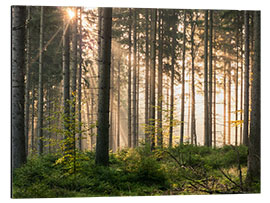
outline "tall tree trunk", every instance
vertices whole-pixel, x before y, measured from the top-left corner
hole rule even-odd
[[[171,84],[170,107],[170,117],[169,134],[169,147],[172,147],[173,145],[173,129],[174,121],[173,123],[174,117],[174,74],[175,56],[176,38],[176,25],[173,25],[172,32],[173,32],[172,37],[171,57]],[[173,10],[173,15],[175,18],[175,10]]]
[[[111,77],[110,92],[110,119],[109,123],[110,121],[109,130],[109,150],[113,150],[114,136],[113,129],[114,119],[113,121],[114,111],[114,56],[112,56],[111,59],[111,74],[110,79]]]
[[[27,22],[28,22],[26,26],[26,72],[25,70],[26,74],[25,93],[25,141],[26,139],[25,145],[26,155],[28,155],[29,147],[28,148],[29,136],[29,118],[30,112],[29,114],[30,102],[29,96],[30,86],[30,24],[29,24],[31,17],[31,8],[29,5],[27,8]]]
[[[24,72],[25,60],[24,56],[25,50],[25,26],[26,12],[26,8],[21,6],[12,6],[12,25],[11,27],[12,31],[11,60],[12,64],[11,71],[12,75],[11,84],[12,88],[11,89],[12,102],[11,107],[11,127],[12,143],[11,147],[12,161],[12,179],[13,175],[14,169],[21,167],[26,161],[25,141],[24,128]]]
[[[214,56],[214,66],[213,70],[214,74],[214,80],[213,78],[214,83],[214,87],[213,90],[214,88],[213,96],[214,94],[213,107],[213,136],[214,148],[216,148],[217,137],[216,136],[216,79],[217,81],[216,72],[217,71],[216,64],[216,56]],[[212,46],[215,51],[216,51],[215,43],[216,37],[216,32],[214,32],[214,36],[213,36],[214,38],[213,39],[214,45]]]
[[[245,77],[244,100],[244,119],[243,136],[243,144],[247,146],[248,146],[248,139],[249,121],[249,15],[248,11],[245,11],[244,15],[245,19],[244,18],[245,30]]]
[[[151,129],[151,149],[154,149],[155,145],[155,85],[156,65],[156,23],[157,9],[152,9],[151,20],[151,54],[150,69],[150,73],[151,91],[150,100],[150,115],[151,123],[150,121]]]
[[[230,73],[232,69],[231,64],[229,61],[229,68],[228,72],[229,70],[228,77],[228,145],[232,144],[231,143],[231,75]]]
[[[137,40],[138,38],[137,43],[137,70],[136,75],[137,73],[136,79],[137,77],[136,83],[137,85],[136,90],[137,88],[136,96],[137,100],[136,98],[136,146],[138,146],[139,136],[139,95],[140,91],[139,93],[140,87],[139,89],[140,79],[139,75],[140,73],[140,53],[139,46],[140,48],[139,38],[139,34],[137,31]],[[140,21],[139,19],[138,17],[138,21]],[[139,29],[138,27],[137,29]]]
[[[80,7],[80,17],[79,22],[80,20],[79,29],[79,66],[78,83],[78,120],[79,124],[78,128],[79,134],[78,132],[79,144],[79,149],[81,152],[82,148],[82,122],[81,111],[81,107],[82,101],[81,103],[82,93],[82,87],[81,83],[82,75],[82,7]]]
[[[119,58],[118,61],[118,72],[117,87],[118,92],[117,95],[118,96],[117,101],[117,148],[119,151],[120,147],[120,112],[121,114],[120,107],[120,102],[121,104],[120,97],[121,92],[120,87],[120,76],[121,66],[120,62],[121,58]]]
[[[131,145],[131,138],[132,134],[131,129],[132,131],[131,125],[132,121],[131,123],[131,50],[132,44],[131,40],[132,18],[132,12],[130,7],[129,12],[129,34],[128,32],[129,38],[129,48],[128,53],[129,51],[128,60],[128,146],[130,149]]]
[[[239,65],[238,67],[239,59],[239,50],[238,52],[239,48],[239,26],[238,26],[237,25],[236,36],[236,66],[235,83],[235,121],[238,121],[238,79]],[[238,144],[238,126],[236,123],[235,128],[235,146],[239,145]],[[237,24],[239,25],[239,14],[238,13],[237,20]]]
[[[95,163],[98,165],[102,165],[107,166],[109,163],[109,111],[110,91],[109,93],[110,87],[110,82],[111,44],[112,20],[112,8],[99,8],[101,10],[99,18],[102,18],[101,23],[99,28],[100,30],[100,36],[99,34],[101,48],[99,54],[99,80],[98,115],[97,139],[96,148],[96,154]]]
[[[184,10],[184,14],[183,31],[183,46],[182,65],[182,90],[181,107],[181,113],[180,136],[180,144],[183,144],[184,140],[184,120],[185,114],[184,116],[185,110],[184,112],[185,108],[185,50],[186,44],[185,46],[186,38],[186,10]]]
[[[148,130],[147,127],[148,126],[149,126],[149,90],[149,29],[148,20],[146,20],[145,38],[145,64],[146,68],[145,79],[145,126],[146,124],[145,133],[145,143],[150,143]],[[149,17],[149,13],[148,15],[149,9],[146,9],[146,19],[150,18]]]
[[[211,147],[212,145],[212,88],[213,90],[212,85],[213,81],[212,76],[213,72],[212,63],[213,65],[212,54],[212,48],[213,30],[213,12],[214,11],[210,10],[210,15],[209,22],[210,20],[209,33],[209,96],[209,101],[208,99],[209,105],[208,109],[209,113],[209,125],[208,123],[209,131],[208,146]]]
[[[227,65],[225,61],[224,63],[224,72],[223,70],[224,76],[224,109],[223,114],[224,118],[223,119],[224,123],[223,126],[224,124],[224,129],[223,134],[224,132],[223,137],[223,145],[226,145],[226,78],[227,76],[226,71],[227,73],[226,67]]]
[[[137,43],[136,32],[137,26],[136,19],[137,17],[136,10],[134,7],[133,12],[133,106],[132,110],[133,114],[133,147],[135,148],[137,145],[136,141],[137,133],[136,129],[137,117],[136,119],[137,114],[136,107],[137,109],[136,100],[137,100],[136,95],[136,91],[137,77],[136,79],[137,73],[137,60],[136,56],[137,48]]]
[[[204,23],[204,144],[205,146],[209,146],[209,118],[208,99],[208,10],[205,10]]]
[[[31,103],[32,101],[31,105],[32,109],[30,110],[32,110],[31,115],[32,119],[31,117],[31,145],[32,155],[34,151],[34,146],[35,136],[34,131],[35,111],[35,95],[34,86],[32,86],[32,98],[30,99],[32,99]]]
[[[73,152],[72,152],[74,157],[75,157],[76,149],[76,108],[77,85],[77,8],[74,8],[74,14],[75,14],[72,20],[72,39],[71,58],[72,77],[71,94],[71,121],[72,133],[72,137],[73,141],[71,145]],[[75,168],[75,158],[74,160],[74,170]]]
[[[162,72],[163,66],[163,19],[162,17],[163,15],[161,10],[159,10],[159,28],[158,32],[159,40],[159,46],[158,65],[158,109],[157,116],[158,122],[157,141],[157,145],[160,147],[162,147],[163,143],[163,137],[162,118],[162,113],[163,109],[162,107],[163,93],[162,95],[163,89],[163,76]]]
[[[241,91],[240,96],[240,111],[241,109],[240,116],[240,120],[243,121],[243,86],[244,76],[243,59],[243,36],[242,32],[243,30],[241,25],[240,34],[241,32],[240,45],[240,51],[241,57],[240,55],[241,67],[241,88],[240,93]],[[241,123],[240,128],[240,144],[243,144],[243,126]]]
[[[44,26],[44,8],[42,5],[40,8],[40,29],[39,48],[39,70],[38,95],[38,138],[38,153],[39,155],[43,154],[43,111],[43,68],[43,47],[44,39],[43,41],[44,34],[44,30],[43,32]]]
[[[64,122],[64,139],[66,140],[68,137],[69,132],[70,134],[70,72],[69,68],[70,64],[70,43],[69,24],[67,20],[64,20],[63,29],[63,91],[64,119],[63,124]],[[69,147],[66,141],[65,142],[65,152],[67,152]]]
[[[260,28],[260,11],[256,11],[254,15],[254,27],[255,31],[254,36],[255,34],[254,55],[254,62],[252,71],[253,75],[251,96],[252,100],[251,103],[251,107],[252,111],[251,111],[250,134],[249,144],[248,165],[247,178],[246,180],[248,184],[255,183],[260,181],[260,152],[261,147],[260,146],[260,141],[261,125],[260,121],[261,117],[260,102],[261,98],[260,87],[260,74],[261,70],[260,63],[260,34],[261,33]]]

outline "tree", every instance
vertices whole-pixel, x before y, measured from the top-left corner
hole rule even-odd
[[[137,120],[137,107],[136,103],[137,99],[136,97],[137,89],[136,90],[137,84],[137,59],[136,55],[137,51],[137,38],[136,33],[137,25],[136,21],[137,17],[136,10],[135,8],[133,11],[133,106],[132,110],[133,116],[133,147],[135,148],[137,145],[136,139],[137,137],[137,126],[136,128]]]
[[[156,9],[152,9],[151,18],[151,49],[150,56],[151,54],[150,67],[150,111],[150,115],[151,137],[151,149],[154,149],[155,145],[155,85],[156,61],[156,19],[157,11]]]
[[[25,69],[26,74],[25,93],[25,137],[26,141],[25,146],[26,154],[28,154],[28,148],[29,130],[29,118],[30,112],[29,114],[30,103],[30,99],[29,95],[30,89],[30,27],[29,23],[31,18],[31,8],[29,5],[27,8],[27,22],[28,22],[26,26],[26,71]]]
[[[204,144],[205,146],[209,146],[209,118],[208,99],[208,10],[205,10],[204,23]]]
[[[12,6],[12,23],[11,30],[12,28],[11,61],[11,72],[12,76],[11,83],[11,94],[12,98],[11,109],[11,129],[12,143],[11,147],[12,171],[12,178],[15,169],[21,167],[26,161],[25,141],[24,128],[24,72],[25,60],[24,56],[25,48],[25,38],[26,8],[22,6]]]
[[[261,35],[260,26],[260,11],[255,11],[254,16],[255,41],[254,42],[254,56],[252,72],[253,74],[251,97],[252,99],[251,103],[251,107],[252,111],[251,111],[250,134],[249,144],[248,165],[247,178],[246,180],[248,184],[255,183],[260,181],[260,170],[261,172],[260,165],[260,137],[261,129],[260,131],[261,125],[260,121],[261,114],[260,103],[261,99],[260,84],[260,75],[261,71],[260,62],[260,33]]]
[[[176,26],[177,25],[173,24],[172,33],[172,39],[171,58],[171,87],[170,104],[170,117],[169,134],[169,146],[172,147],[173,143],[173,129],[174,105],[174,81],[175,73],[174,75],[175,69],[175,56],[176,38]],[[174,19],[176,17],[175,10],[173,10],[173,15]]]
[[[181,125],[180,132],[180,144],[183,144],[184,136],[184,116],[185,110],[184,112],[185,106],[185,60],[186,40],[186,12],[184,9],[184,13],[183,30],[183,46],[182,65],[182,91],[181,108]]]
[[[158,68],[158,109],[157,116],[158,122],[157,141],[157,145],[161,147],[162,147],[163,143],[163,139],[162,118],[162,113],[163,109],[162,107],[163,93],[162,95],[163,87],[163,46],[163,21],[162,17],[163,15],[161,10],[159,10],[159,28],[158,33],[159,39],[159,43]]]
[[[128,46],[129,44],[128,53],[128,146],[130,149],[131,145],[131,50],[132,44],[131,39],[131,35],[132,23],[131,25],[132,17],[132,12],[130,7],[129,9],[129,24],[128,41]]]
[[[247,146],[248,146],[248,139],[249,121],[249,15],[248,11],[245,11],[244,14],[245,36],[244,38],[245,42],[245,77],[244,81],[245,85],[244,90],[244,119],[243,136],[243,144]]]
[[[42,5],[40,8],[40,30],[39,49],[39,73],[38,92],[38,122],[37,126],[38,130],[38,153],[40,156],[43,152],[43,109],[43,85],[43,47],[44,39],[43,41],[44,35],[44,30],[43,32],[44,26],[44,8]]]
[[[98,102],[98,116],[97,135],[96,152],[95,163],[98,165],[102,165],[107,166],[109,163],[109,116],[110,84],[111,46],[112,17],[112,8],[99,8],[100,12],[99,13],[100,23],[99,27],[100,33],[99,38],[100,42],[99,61],[99,85],[98,83],[99,88],[98,95],[99,93]]]

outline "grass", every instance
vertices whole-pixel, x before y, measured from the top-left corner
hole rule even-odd
[[[212,149],[206,147],[187,145],[183,145],[172,148],[157,149],[152,152],[145,146],[139,147],[135,149],[124,149],[117,153],[110,153],[110,167],[95,166],[94,162],[95,152],[85,152],[80,155],[82,158],[78,161],[76,173],[67,171],[63,164],[56,164],[60,157],[56,155],[49,154],[38,157],[36,156],[29,158],[27,163],[22,167],[17,169],[14,174],[13,193],[13,198],[37,198],[70,197],[117,196],[138,196],[196,194],[214,194],[241,193],[245,192],[243,181],[246,174],[247,152],[247,148],[243,146],[237,147],[226,146],[222,148]],[[239,174],[239,165],[241,169],[241,177]],[[259,185],[253,190],[256,192]]]

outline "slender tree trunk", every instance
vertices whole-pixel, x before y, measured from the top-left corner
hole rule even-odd
[[[176,38],[176,25],[173,25],[172,43],[171,54],[171,87],[170,104],[170,117],[169,134],[169,147],[172,147],[173,145],[173,127],[174,121],[173,123],[174,117],[174,74],[175,56]],[[173,10],[174,16],[175,18],[175,10]]]
[[[133,106],[132,110],[133,114],[133,147],[135,148],[137,145],[136,141],[137,133],[136,129],[137,117],[136,119],[137,113],[136,109],[137,107],[136,102],[137,98],[136,97],[136,93],[137,89],[136,88],[137,80],[136,75],[137,77],[137,60],[136,56],[137,48],[137,44],[136,31],[137,27],[136,18],[137,18],[136,9],[133,9]]]
[[[195,69],[194,62],[195,58],[194,53],[194,41],[195,25],[193,21],[193,15],[191,15],[191,51],[192,69],[192,83],[191,81],[192,97],[191,114],[191,144],[194,144],[195,135],[196,131],[195,124]]]
[[[145,58],[146,73],[145,78],[145,126],[146,124],[145,133],[145,143],[150,143],[148,130],[147,128],[149,125],[149,89],[149,32],[148,17],[149,19],[148,9],[146,9],[146,21],[145,38]]]
[[[230,73],[232,69],[231,64],[229,61],[229,67],[228,82],[228,145],[232,144],[231,143],[231,75]]]
[[[32,105],[31,103],[32,108],[31,117],[32,115],[31,122],[31,145],[32,155],[34,151],[34,143],[35,139],[34,128],[34,124],[35,118],[34,120],[35,114],[35,105],[34,107],[35,101],[35,95],[34,86],[32,86]]]
[[[224,111],[223,113],[224,117],[223,122],[224,120],[224,130],[223,141],[223,145],[226,145],[226,81],[227,73],[226,75],[227,70],[226,69],[226,65],[227,65],[225,61],[224,66],[224,73],[223,71],[224,75]]]
[[[214,84],[214,91],[213,95],[214,93],[213,109],[213,130],[214,148],[216,148],[216,141],[217,143],[216,134],[216,79],[217,81],[216,72],[216,56],[214,59],[214,80],[213,78]]]
[[[63,33],[63,93],[64,113],[64,129],[65,131],[64,136],[65,141],[68,137],[69,132],[70,134],[70,72],[69,68],[70,64],[70,42],[69,25],[67,20],[64,20]],[[65,152],[67,152],[69,147],[66,141],[65,148]]]
[[[151,22],[151,58],[150,69],[150,73],[151,79],[150,77],[151,86],[150,105],[151,105],[150,110],[150,115],[151,123],[150,121],[151,129],[151,149],[154,149],[155,145],[155,85],[156,65],[156,21],[157,11],[156,9],[152,9]]]
[[[71,94],[71,120],[72,134],[72,138],[73,140],[71,145],[73,152],[72,152],[74,157],[76,156],[76,106],[77,86],[77,8],[74,9],[74,14],[75,14],[72,20],[72,36],[71,34],[72,39],[71,58],[72,77]],[[74,172],[75,170],[75,160],[77,160],[74,158]]]
[[[117,113],[118,111],[117,116],[117,148],[119,151],[120,147],[120,112],[121,114],[120,107],[120,102],[121,104],[120,97],[121,92],[120,87],[120,73],[121,69],[120,60],[122,59],[118,59],[118,72],[117,87],[118,92],[117,97],[118,95],[117,102]]]
[[[136,98],[136,146],[138,146],[139,140],[139,95],[140,91],[139,93],[140,87],[139,89],[140,79],[139,75],[140,73],[140,53],[139,46],[140,48],[139,39],[139,34],[137,31],[137,40],[138,38],[137,43],[137,73],[136,71],[137,77],[136,75],[137,80],[136,83],[137,85],[136,90],[137,88],[136,96],[137,100]],[[138,27],[137,29],[139,29]],[[138,20],[139,22],[139,19]]]
[[[12,76],[11,83],[12,88],[11,89],[12,102],[11,107],[11,127],[12,143],[11,147],[12,161],[12,180],[13,176],[14,169],[21,167],[26,161],[24,126],[24,72],[25,60],[24,56],[25,50],[25,26],[26,12],[26,8],[21,6],[12,6],[12,25],[11,27],[12,31],[11,58],[12,66],[11,72]]]
[[[209,118],[208,99],[208,10],[205,11],[204,22],[204,144],[205,146],[209,146]]]
[[[82,87],[81,83],[82,75],[82,7],[80,7],[80,17],[79,22],[80,20],[79,29],[79,67],[78,84],[78,120],[79,124],[78,128],[79,134],[78,133],[79,139],[79,149],[81,152],[82,148],[82,122],[81,111],[81,107],[82,101],[81,103],[82,93]]]
[[[239,47],[239,26],[237,26],[236,35],[236,66],[235,83],[235,121],[238,121],[238,79],[239,65],[238,67],[239,59],[239,51],[238,53]],[[235,146],[239,145],[238,144],[238,126],[236,123],[235,128]],[[239,14],[237,17],[237,22],[239,25]]]
[[[102,165],[107,166],[109,163],[109,111],[110,91],[109,93],[110,87],[110,75],[111,43],[112,21],[112,8],[98,8],[102,10],[100,18],[101,18],[100,33],[100,44],[101,48],[99,54],[99,80],[98,115],[97,141],[96,146],[96,156],[95,163],[98,165]]]
[[[260,149],[261,149],[260,145],[261,139],[260,140],[261,129],[260,131],[261,126],[260,119],[261,121],[260,103],[261,99],[260,86],[260,74],[261,70],[260,63],[260,34],[261,34],[260,27],[260,11],[256,11],[254,15],[254,27],[255,31],[254,36],[255,34],[254,53],[254,60],[252,72],[253,74],[251,97],[252,99],[251,103],[251,107],[252,111],[251,111],[250,134],[249,144],[248,165],[247,178],[246,180],[248,184],[255,183],[260,181],[260,170],[261,172],[260,165]]]
[[[241,58],[240,56],[241,64],[241,88],[240,92],[241,90],[240,97],[240,111],[241,109],[240,116],[240,120],[243,121],[243,86],[244,76],[243,59],[243,37],[242,30],[243,32],[242,25],[240,31],[241,35],[240,42],[241,42],[240,49]],[[243,126],[241,123],[240,128],[240,144],[243,144]]]
[[[128,68],[128,147],[131,148],[131,116],[131,49],[132,45],[131,38],[132,20],[132,12],[130,7],[129,12],[129,44],[129,50]]]
[[[111,77],[110,92],[110,117],[109,134],[109,150],[113,150],[114,135],[113,131],[113,127],[114,121],[113,122],[114,110],[114,56],[112,56],[111,59],[111,74],[110,79]]]
[[[31,8],[29,5],[27,8],[27,22],[28,22],[26,26],[26,72],[25,70],[26,74],[25,93],[25,140],[26,140],[25,144],[26,156],[28,155],[28,151],[29,133],[29,118],[30,112],[29,114],[30,102],[29,96],[30,86],[30,27],[29,23],[31,18]]]
[[[244,120],[243,137],[243,144],[247,146],[248,146],[248,139],[249,121],[249,15],[248,11],[245,11],[244,15],[245,19],[244,18],[245,28],[245,85],[244,92],[245,90],[244,97]]]
[[[181,113],[180,136],[180,144],[183,144],[184,140],[184,127],[185,107],[185,58],[186,36],[186,10],[184,10],[184,14],[183,31],[183,46],[182,65],[182,91],[181,108]]]
[[[162,113],[163,109],[162,107],[163,93],[162,95],[163,89],[163,76],[162,72],[163,66],[163,22],[162,15],[163,15],[161,10],[159,10],[159,28],[158,32],[159,38],[159,46],[158,65],[158,110],[157,114],[158,118],[158,124],[157,141],[157,145],[160,147],[162,147],[163,143],[163,137],[162,118]]]
[[[208,146],[211,147],[212,147],[212,91],[213,93],[212,88],[213,81],[212,76],[213,72],[212,63],[213,65],[212,55],[212,48],[213,30],[213,12],[214,11],[210,10],[210,17],[209,22],[210,20],[209,33],[209,96],[209,101],[208,99],[209,105],[208,109],[209,113],[209,125],[208,123],[209,131]]]
[[[41,6],[40,9],[40,29],[39,48],[39,76],[38,99],[38,127],[38,153],[39,155],[43,154],[43,138],[44,140],[43,133],[43,90],[43,47],[44,39],[43,41],[44,34],[44,30],[43,32],[44,26],[44,7]]]

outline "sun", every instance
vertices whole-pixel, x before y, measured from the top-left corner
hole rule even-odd
[[[68,10],[67,8],[67,12],[70,19],[72,19],[75,15],[74,11],[73,10],[69,8]]]

